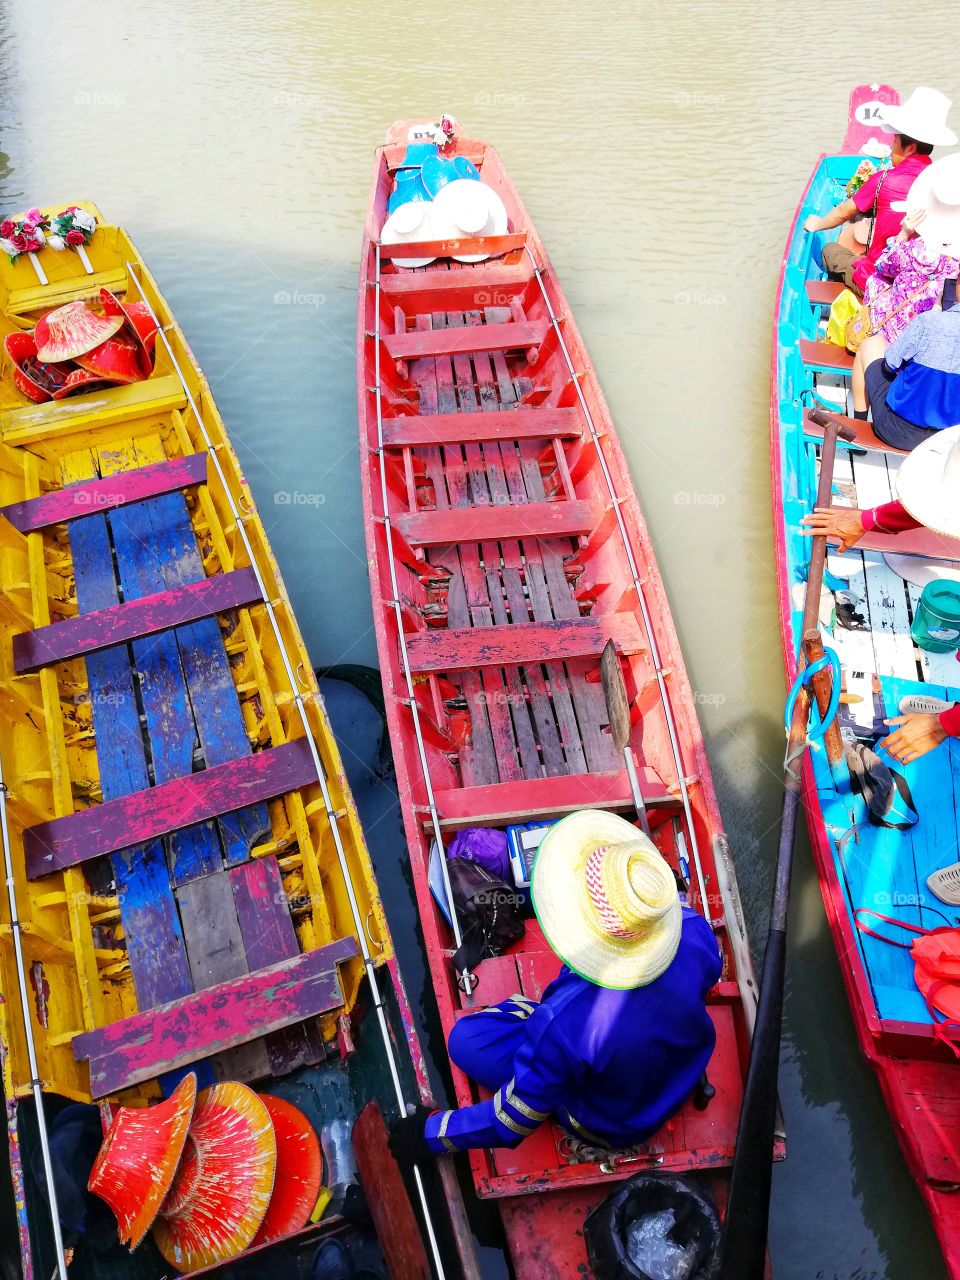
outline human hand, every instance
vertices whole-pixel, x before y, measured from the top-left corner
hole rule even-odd
[[[840,541],[838,549],[841,553],[849,549],[863,536],[865,531],[861,511],[855,508],[829,507],[831,508],[817,508],[810,514],[803,517],[801,533],[810,537],[823,536]]]
[[[908,764],[926,754],[941,744],[948,736],[937,714],[910,713],[906,715],[883,721],[887,725],[899,727],[882,741],[882,745],[893,758],[904,764]]]
[[[808,233],[819,231],[821,229],[820,220],[815,214],[808,215],[803,224],[803,230]]]
[[[401,1167],[409,1168],[424,1160],[431,1160],[435,1158],[435,1154],[428,1145],[425,1134],[426,1121],[436,1108],[418,1104],[410,1114],[401,1116],[391,1122],[388,1131],[388,1146],[394,1158]]]
[[[901,224],[901,234],[907,239],[917,234],[917,229],[922,223],[926,216],[926,210],[922,208],[905,214]]]

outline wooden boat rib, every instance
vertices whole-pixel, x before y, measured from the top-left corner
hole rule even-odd
[[[862,799],[832,777],[822,753],[807,755],[804,767],[804,801],[823,897],[862,1052],[878,1077],[904,1155],[931,1214],[951,1276],[960,1276],[960,1077],[954,1057],[934,1036],[930,1015],[914,981],[910,954],[857,931],[854,913],[861,907],[926,928],[953,922],[952,913],[925,886],[931,872],[956,860],[958,751],[951,741],[903,769],[920,813],[919,823],[907,832],[882,829],[867,823]],[[876,104],[900,101],[890,86],[864,85],[852,91],[847,135],[839,153],[820,157],[797,208],[784,253],[774,328],[771,380],[771,451],[780,612],[787,674],[794,679],[803,601],[803,573],[809,552],[797,531],[800,519],[811,507],[816,490],[820,432],[807,419],[815,403],[842,414],[851,413],[848,353],[823,341],[826,312],[841,287],[824,279],[820,256],[824,234],[806,235],[801,226],[809,213],[821,215],[845,197],[844,189],[863,157],[863,145],[885,141],[876,124]],[[892,536],[869,535],[847,554],[828,558],[828,568],[859,596],[865,630],[826,629],[825,640],[839,655],[846,690],[863,700],[851,705],[852,729],[869,738],[875,719],[897,715],[901,697],[920,693],[957,701],[960,673],[953,654],[926,653],[912,642],[909,629],[920,591],[885,562],[883,552],[946,559],[957,553],[926,530]],[[901,453],[883,446],[866,423],[850,420],[858,438],[838,452],[833,501],[866,509],[895,497]]]
[[[320,1134],[379,1096],[388,1112],[427,1092],[426,1074],[354,804],[308,657],[268,540],[205,380],[153,279],[124,230],[99,221],[87,255],[40,253],[41,282],[26,258],[0,267],[0,336],[28,329],[51,307],[110,289],[128,302],[144,302],[159,325],[154,371],[143,381],[34,405],[15,389],[7,363],[0,384],[0,669],[2,804],[9,897],[0,910],[0,1043],[24,1277],[45,1277],[63,1266],[49,1191],[30,1174],[46,1144],[46,1126],[66,1101],[144,1105],[192,1068],[203,1084],[219,1077],[251,1081],[301,1107]],[[133,1258],[122,1250],[84,1258],[85,1275],[159,1277],[170,1269],[148,1239]],[[463,1274],[475,1274],[475,1259],[449,1164],[440,1172],[455,1221],[427,1231],[432,1253],[463,1251]],[[428,1275],[425,1247],[417,1241],[408,1272]],[[306,1228],[304,1238],[336,1228],[337,1218]]]
[[[394,125],[376,156],[361,262],[358,362],[362,480],[375,619],[388,718],[421,921],[444,1032],[462,1014],[520,992],[536,1000],[560,968],[533,918],[509,953],[479,963],[475,985],[453,972],[452,958],[458,939],[438,909],[428,886],[429,851],[467,825],[505,826],[595,806],[631,815],[634,806],[624,762],[607,732],[598,661],[608,639],[616,645],[630,697],[633,745],[654,840],[674,867],[690,852],[692,903],[715,925],[725,957],[724,977],[709,999],[719,1038],[708,1076],[717,1093],[703,1110],[692,1102],[642,1150],[582,1162],[566,1134],[550,1122],[514,1150],[475,1151],[470,1158],[477,1194],[498,1199],[517,1276],[565,1278],[584,1275],[583,1218],[619,1178],[644,1170],[701,1172],[722,1200],[726,1167],[732,1158],[755,995],[733,878],[690,688],[654,556],[607,406],[549,259],[493,146],[458,137],[450,153],[469,157],[506,204],[511,229],[502,238],[381,248],[378,240],[409,122]],[[451,1064],[457,1104],[470,1104],[483,1094]],[[438,256],[435,264],[412,270],[397,264],[400,257]],[[447,255],[498,254],[483,263],[459,263]]]

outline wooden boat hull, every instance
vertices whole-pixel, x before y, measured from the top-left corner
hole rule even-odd
[[[622,758],[608,737],[598,662],[606,640],[613,640],[625,674],[632,715],[632,741],[655,841],[676,867],[684,842],[700,856],[692,875],[691,900],[714,921],[726,960],[724,978],[709,1000],[719,1044],[708,1074],[718,1094],[704,1111],[690,1105],[643,1149],[600,1162],[576,1158],[562,1129],[550,1122],[512,1151],[472,1151],[470,1162],[477,1195],[498,1200],[517,1276],[566,1278],[586,1274],[583,1219],[619,1178],[648,1169],[700,1174],[722,1195],[735,1138],[754,997],[749,973],[735,965],[732,919],[717,889],[723,834],[694,704],[661,578],[609,411],[555,274],[523,204],[491,145],[458,137],[451,153],[469,157],[503,200],[511,223],[506,234],[490,242],[433,243],[421,254],[438,260],[424,269],[407,270],[378,254],[378,238],[408,125],[399,123],[376,154],[362,253],[358,326],[358,387],[363,495],[373,603],[388,720],[420,917],[444,1033],[460,1015],[520,991],[537,1000],[560,966],[531,917],[522,940],[506,954],[479,963],[475,991],[466,994],[451,967],[454,940],[428,885],[430,845],[467,826],[507,826],[594,806],[632,814],[632,794]],[[473,1083],[451,1065],[456,1104],[467,1105],[479,1096]],[[485,251],[496,255],[487,262],[462,264],[449,258]],[[731,863],[727,899],[736,899]]]
[[[144,381],[41,404],[27,402],[5,364],[0,385],[0,737],[13,894],[0,905],[0,1046],[23,1275],[46,1279],[56,1266],[56,1247],[40,1168],[39,1083],[48,1127],[66,1102],[99,1102],[106,1121],[114,1104],[144,1105],[190,1069],[205,1083],[224,1077],[246,1079],[303,1107],[326,1141],[326,1126],[351,1120],[372,1098],[396,1115],[399,1089],[410,1101],[426,1095],[428,1082],[357,813],[310,662],[261,521],[206,382],[152,277],[124,230],[98,220],[86,270],[77,254],[43,251],[44,284],[26,259],[0,267],[0,332],[17,333],[60,302],[98,298],[101,287],[148,307],[160,325],[154,369]],[[118,1247],[100,1257],[79,1249],[77,1264],[90,1277],[159,1276],[169,1270],[148,1238],[132,1259]],[[473,1246],[458,1224],[438,1226],[443,1246],[470,1266]],[[298,1249],[338,1225],[329,1219],[300,1233]],[[455,1213],[459,1194],[448,1176],[445,1191]]]
[[[862,906],[928,928],[948,920],[924,883],[929,872],[955,859],[957,819],[953,782],[959,758],[954,745],[947,744],[904,770],[922,815],[913,835],[884,831],[865,822],[861,801],[851,795],[845,778],[833,779],[821,753],[804,759],[804,803],[822,894],[861,1049],[878,1078],[899,1142],[936,1227],[950,1275],[960,1277],[960,1124],[960,1082],[954,1057],[933,1038],[930,1017],[913,982],[910,956],[864,935],[856,929],[853,912]],[[861,161],[860,146],[877,133],[872,104],[900,100],[889,86],[860,86],[852,94],[847,134],[839,154],[821,156],[801,198],[787,242],[780,275],[771,367],[771,461],[780,615],[787,679],[795,677],[805,553],[796,527],[815,495],[816,432],[805,420],[806,406],[819,400],[828,409],[848,413],[846,353],[821,346],[825,305],[836,289],[824,282],[819,258],[822,236],[806,236],[801,225],[810,212],[820,215],[843,197],[843,187]],[[903,694],[925,693],[957,700],[960,681],[953,655],[923,655],[909,640],[909,623],[918,592],[884,566],[879,550],[937,554],[927,538],[903,534],[901,543],[864,540],[866,550],[828,561],[828,568],[862,592],[867,631],[846,633],[833,626],[825,639],[839,654],[847,688],[869,703],[882,696],[886,716],[894,716]],[[893,497],[897,451],[884,450],[865,424],[858,424],[858,452],[839,451],[833,501],[867,507]]]

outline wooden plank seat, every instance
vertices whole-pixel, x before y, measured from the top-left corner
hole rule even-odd
[[[571,408],[522,408],[514,411],[493,413],[461,412],[441,414],[406,416],[386,419],[383,423],[384,444],[389,449],[452,444],[581,437],[584,429],[578,410]]]
[[[846,349],[831,343],[800,338],[797,343],[803,363],[810,368],[845,374],[849,374],[852,369],[854,358]]]
[[[815,306],[830,306],[845,289],[846,287],[843,283],[826,279],[807,279],[805,283],[805,289],[808,300]]]
[[[178,377],[171,375],[153,375],[144,381],[121,386],[108,387],[101,391],[39,404],[31,404],[0,412],[0,436],[6,444],[24,447],[44,441],[53,435],[61,436],[75,433],[87,425],[105,426],[149,416],[164,414],[187,407],[186,396]]]
[[[89,1060],[91,1095],[98,1099],[283,1028],[341,1007],[344,998],[336,965],[357,955],[356,939],[348,937],[110,1024],[73,1038],[73,1052],[78,1061]]]
[[[424,241],[380,246],[382,260],[397,261],[421,257],[448,258],[457,255],[487,254],[493,258],[522,249],[528,240],[525,232],[513,232],[498,236],[466,237],[455,239]]]
[[[492,825],[560,815],[581,809],[594,807],[623,811],[634,808],[628,775],[624,769],[618,771],[562,775],[486,785],[436,790],[435,800],[442,828],[453,829],[473,825]],[[641,789],[647,807],[670,807],[680,805],[679,797],[668,790],[658,772],[650,766],[639,766],[638,773]],[[425,823],[429,823],[429,810],[424,806],[421,811]]]
[[[920,528],[897,533],[868,532],[855,544],[858,551],[875,551],[883,553],[913,555],[927,559],[960,560],[960,539],[953,539],[926,528]]]
[[[402,333],[384,334],[383,339],[389,355],[395,360],[411,360],[428,357],[533,348],[541,345],[551,326],[548,320],[529,321],[419,330]]]
[[[23,838],[26,869],[30,879],[167,835],[175,831],[307,785],[317,778],[307,739],[296,740],[142,790],[25,829]]]
[[[555,537],[587,535],[599,520],[601,512],[600,504],[586,500],[565,500],[554,502],[524,503],[443,509],[405,513],[394,517],[394,522],[409,544],[416,546],[437,546],[499,540],[504,538]]]
[[[62,278],[48,278],[48,283],[42,286],[37,280],[29,286],[11,290],[4,301],[4,310],[9,316],[24,315],[40,309],[52,309],[71,301],[88,299],[99,300],[100,288],[105,287],[115,294],[124,295],[129,283],[125,267],[121,265],[78,276],[71,273]],[[42,249],[40,258],[41,264],[49,269],[52,255]]]
[[[550,662],[599,655],[610,638],[622,655],[641,653],[645,647],[637,617],[631,613],[616,613],[567,620],[516,623],[511,625],[432,629],[406,636],[411,671],[420,673]]]
[[[89,515],[96,511],[114,508],[206,482],[208,457],[207,453],[197,453],[141,467],[106,478],[92,480],[53,491],[28,500],[0,507],[0,513],[22,533],[36,530]]]
[[[261,593],[255,573],[248,567],[211,577],[170,590],[139,598],[16,635],[13,640],[14,668],[17,674],[32,672],[67,659],[98,651],[260,600]]]
[[[506,305],[513,297],[520,296],[533,278],[533,267],[526,256],[519,263],[510,264],[492,261],[474,265],[468,271],[450,270],[445,266],[411,271],[386,272],[381,275],[381,293],[394,304],[402,305],[408,300],[416,306],[426,294],[430,294],[432,309],[470,309],[493,305]]]
[[[875,435],[869,422],[840,414],[834,414],[839,422],[854,432],[854,440],[847,442],[838,440],[838,446],[865,449],[903,456],[907,452],[886,444]],[[804,415],[804,434],[809,438],[823,439],[824,429],[810,419],[812,409],[806,408]]]

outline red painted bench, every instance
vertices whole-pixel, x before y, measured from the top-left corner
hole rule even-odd
[[[525,232],[516,232],[494,236],[413,242],[380,246],[382,260],[401,261],[405,259],[431,257],[440,258],[463,255],[487,254],[491,256],[499,256],[523,248],[528,240]]]
[[[619,653],[627,655],[639,653],[646,648],[636,616],[631,613],[615,613],[566,620],[520,623],[508,626],[433,629],[410,635],[406,638],[411,669],[415,672],[446,671],[484,667],[558,661],[601,654],[608,640],[612,639]]]
[[[399,417],[383,420],[384,445],[389,448],[428,446],[439,444],[557,438],[577,438],[583,435],[583,427],[578,410],[571,408],[525,408],[507,412],[467,412]]]
[[[254,571],[249,567],[203,579],[187,585],[108,607],[16,635],[13,639],[14,669],[17,674],[29,673],[65,660],[105,649],[260,600],[262,596]]]
[[[805,288],[808,299],[815,306],[830,306],[846,287],[842,282],[837,282],[825,279],[816,280],[809,279],[805,283]]]
[[[393,522],[411,545],[445,545],[511,538],[576,536],[588,534],[600,519],[600,504],[585,500],[539,503],[493,505],[407,513],[396,516]]]
[[[854,432],[854,440],[847,442],[851,447],[884,452],[903,456],[907,451],[897,449],[884,443],[874,433],[869,422],[839,414],[834,414],[830,409],[831,414],[842,424]],[[809,418],[812,410],[808,408],[804,415],[804,431],[806,436],[823,439],[824,429]]]
[[[100,1098],[340,1007],[344,1001],[336,965],[357,955],[356,940],[350,936],[316,949],[74,1037],[73,1049],[76,1060],[89,1059],[91,1095]]]
[[[852,370],[854,358],[846,349],[832,343],[799,338],[798,345],[803,363],[809,367],[833,372],[848,373]]]
[[[856,544],[856,550],[869,550],[883,553],[913,555],[927,559],[960,560],[960,539],[952,539],[924,527],[899,533],[867,532]]]
[[[0,513],[22,533],[65,522],[156,496],[206,483],[208,454],[198,453],[133,469],[104,478],[87,481],[0,508]]]
[[[404,333],[385,334],[383,340],[391,359],[405,361],[426,357],[533,348],[541,345],[551,326],[547,320],[529,321],[412,331]]]
[[[23,837],[27,878],[34,879],[50,872],[143,843],[312,783],[317,777],[308,741],[302,738],[142,790],[25,829]]]

